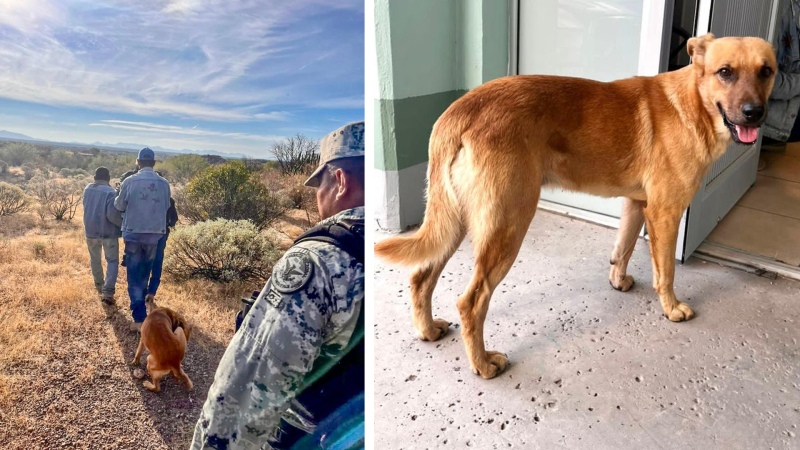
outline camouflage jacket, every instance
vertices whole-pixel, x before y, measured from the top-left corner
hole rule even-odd
[[[312,368],[317,357],[332,358],[346,347],[354,332],[364,299],[364,267],[348,254],[334,245],[316,241],[304,241],[290,248],[276,264],[262,294],[255,302],[223,355],[196,427],[191,449],[246,449],[271,448],[268,441],[276,439],[281,419],[295,395],[308,383]],[[347,218],[364,220],[364,207],[344,210],[323,222]]]

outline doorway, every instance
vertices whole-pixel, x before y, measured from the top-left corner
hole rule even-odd
[[[757,266],[765,259],[774,261],[773,266],[784,265],[792,267],[797,271],[797,275],[783,274],[795,278],[800,276],[800,228],[800,143],[787,144],[784,152],[762,152],[761,156],[766,164],[765,168],[757,173],[756,181],[753,185],[712,232],[698,251],[707,255],[720,257],[728,254],[727,258],[735,257],[732,252],[739,253],[738,258]],[[765,265],[764,270],[776,270]]]

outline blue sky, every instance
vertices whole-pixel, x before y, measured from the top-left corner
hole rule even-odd
[[[215,150],[265,158],[273,141],[300,133],[316,139],[348,122],[364,119],[364,0],[116,0],[94,1],[66,0],[0,0],[0,129],[49,140],[71,142],[133,143],[174,149]]]

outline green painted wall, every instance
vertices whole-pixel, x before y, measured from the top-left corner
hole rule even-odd
[[[396,100],[384,99],[376,99],[375,108],[382,120],[376,124],[375,136],[382,135],[383,151],[377,151],[375,157],[375,167],[384,170],[400,170],[428,161],[428,139],[434,123],[445,109],[454,101],[466,92],[466,90],[453,90],[434,94]],[[390,136],[383,133],[386,129],[393,130]]]
[[[428,141],[433,124],[443,111],[454,101],[470,89],[490,80],[507,74],[509,57],[509,2],[505,0],[375,0],[375,37],[378,68],[379,98],[375,99],[375,116],[373,121],[375,141],[375,168],[386,171],[388,176],[401,176],[399,172],[428,161]],[[423,188],[416,183],[409,187],[413,192],[402,191],[391,198],[406,196],[420,202]],[[422,215],[401,222],[418,223]]]

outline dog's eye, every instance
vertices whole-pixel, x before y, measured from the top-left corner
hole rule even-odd
[[[763,78],[769,78],[773,73],[774,72],[772,68],[768,66],[763,66],[760,72],[760,76]]]
[[[720,69],[719,69],[717,73],[721,78],[725,79],[729,79],[732,77],[733,73],[732,69],[728,67],[724,67]]]

